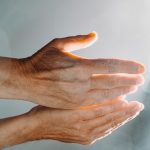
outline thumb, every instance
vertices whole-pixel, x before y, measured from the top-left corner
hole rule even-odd
[[[59,38],[52,40],[49,44],[49,46],[51,46],[59,49],[65,51],[72,51],[80,49],[85,48],[93,44],[97,39],[97,34],[96,32],[92,32],[86,35],[80,35],[67,37],[63,38]]]

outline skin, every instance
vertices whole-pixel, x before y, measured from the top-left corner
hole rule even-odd
[[[143,84],[144,80],[141,74],[144,72],[144,66],[138,62],[126,60],[114,59],[89,59],[71,54],[70,51],[84,48],[92,44],[96,39],[96,33],[89,33],[91,34],[62,38],[53,40],[34,54],[33,55],[22,59],[14,58],[0,57],[0,99],[17,99],[29,101],[41,105],[34,108],[28,113],[15,117],[3,119],[0,120],[0,147],[3,148],[29,141],[45,139],[57,140],[70,143],[90,144],[99,139],[103,138],[122,125],[135,117],[143,108],[143,104],[136,102],[128,102],[122,99],[120,96],[135,92],[140,85]]]
[[[15,117],[0,120],[0,148],[3,148],[18,144],[25,142],[30,141],[45,139],[56,140],[69,143],[76,143],[86,145],[93,144],[96,140],[101,139],[112,133],[115,130],[127,122],[131,120],[137,116],[143,108],[143,105],[140,103],[135,101],[133,102],[128,102],[124,100],[118,98],[118,99],[113,100],[101,103],[101,104],[93,107],[81,109],[71,110],[64,110],[53,108],[49,108],[41,106],[38,106],[34,108],[29,112],[25,114]]]
[[[0,72],[3,72],[0,79],[3,82],[0,91],[0,98],[17,99],[21,99],[42,105],[43,106],[64,109],[72,109],[81,108],[87,106],[99,104],[101,102],[106,100],[113,99],[119,96],[131,93],[136,91],[139,85],[143,84],[144,80],[141,75],[144,71],[144,66],[141,64],[133,61],[116,59],[89,59],[74,55],[70,53],[70,51],[84,48],[90,45],[95,42],[97,37],[96,33],[91,33],[87,35],[81,35],[63,38],[55,39],[53,40],[30,57],[19,59],[6,58],[2,57],[0,59],[0,67],[4,68]]]

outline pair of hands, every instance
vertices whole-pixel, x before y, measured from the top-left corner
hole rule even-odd
[[[43,106],[34,107],[30,112],[15,118],[9,118],[10,122],[13,120],[18,120],[22,125],[19,132],[25,127],[29,129],[24,134],[19,140],[8,142],[4,145],[11,145],[37,139],[53,139],[66,142],[85,144],[91,144],[97,139],[104,137],[122,125],[135,117],[143,109],[143,105],[137,101],[131,102],[127,102],[122,96],[136,91],[139,86],[145,81],[141,75],[144,71],[143,65],[133,61],[114,59],[89,59],[71,54],[70,51],[84,48],[92,44],[96,39],[96,33],[91,33],[87,35],[82,35],[58,39],[53,40],[30,57],[19,59],[13,59],[5,58],[1,59],[2,64],[10,61],[12,65],[9,70],[4,69],[4,74],[7,78],[0,93],[1,98],[21,99],[33,102]],[[7,135],[5,132],[3,135]]]

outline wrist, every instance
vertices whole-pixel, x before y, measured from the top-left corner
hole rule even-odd
[[[47,132],[45,125],[45,121],[44,121],[45,119],[43,115],[44,115],[42,111],[39,111],[35,108],[40,107],[42,106],[38,106],[36,107],[32,109],[30,109],[32,110],[28,112],[26,117],[27,117],[31,124],[30,125],[30,131],[29,135],[27,139],[27,141],[31,141],[40,140],[46,139],[45,136],[45,135]],[[50,129],[50,126],[51,124],[48,125]]]
[[[10,147],[11,146],[22,143],[26,142],[31,140],[33,131],[36,126],[36,125],[32,119],[26,114],[18,116],[17,117],[13,117],[5,119],[1,119],[0,122],[0,148]]]
[[[57,139],[57,138],[61,132],[59,128],[59,125],[54,122],[56,122],[55,119],[57,118],[53,118],[53,114],[51,117],[51,113],[54,111],[50,111],[50,108],[47,108],[42,106],[38,106],[34,108],[29,112],[28,111],[28,116],[32,122],[32,126],[33,125],[31,132],[30,130],[30,134],[29,141],[42,140],[49,139],[54,140],[52,139]]]
[[[23,84],[23,77],[21,69],[20,60],[15,58],[0,57],[0,98],[9,99],[22,99],[24,97]]]

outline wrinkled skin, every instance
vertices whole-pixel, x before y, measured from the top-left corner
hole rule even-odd
[[[115,130],[126,123],[134,118],[143,110],[144,106],[140,103],[136,101],[128,102],[121,97],[119,97],[116,99],[103,102],[99,105],[91,106],[80,109],[73,110],[63,109],[50,108],[42,106],[37,106],[35,107],[27,113],[19,116],[4,119],[0,119],[0,148],[3,148],[30,141],[47,139],[60,141],[68,143],[75,143],[84,145],[88,145],[93,144],[96,140],[101,139],[112,133]]]
[[[20,87],[25,95],[22,99],[28,100],[41,105],[49,107],[65,109],[70,109],[79,108],[84,106],[97,104],[102,101],[107,100],[136,91],[137,87],[143,83],[143,78],[140,74],[144,72],[144,66],[136,62],[127,60],[111,59],[89,59],[74,55],[68,51],[84,48],[88,46],[95,41],[96,37],[96,33],[92,33],[87,35],[81,35],[77,36],[58,39],[53,40],[30,57],[18,60],[19,66],[18,68],[19,74],[22,78],[21,86]],[[124,74],[116,74],[118,73],[126,73]]]
[[[126,102],[122,96],[130,93],[136,91],[139,85],[143,84],[144,80],[141,75],[144,71],[143,65],[133,61],[114,59],[88,59],[73,55],[68,51],[84,48],[88,46],[95,41],[96,37],[95,32],[90,34],[58,39],[53,40],[30,57],[19,59],[0,57],[0,98],[9,99],[21,99],[33,102],[42,105],[34,108],[29,112],[25,114],[0,120],[0,148],[7,147],[29,141],[44,139],[48,139],[61,141],[69,143],[90,144],[108,135],[125,123],[137,116],[143,108],[142,104],[138,102]]]
[[[48,108],[41,106],[36,107],[29,113],[31,117],[36,122],[38,122],[38,124],[34,130],[31,139],[50,139],[57,140],[69,143],[77,143],[85,145],[90,144],[91,144],[97,140],[97,139],[101,139],[110,134],[119,127],[135,117],[136,117],[143,108],[143,105],[137,102],[128,102],[124,100],[123,100],[118,99],[103,103],[102,102],[100,106],[96,106],[92,108],[88,108],[73,110],[61,110],[53,108]]]

